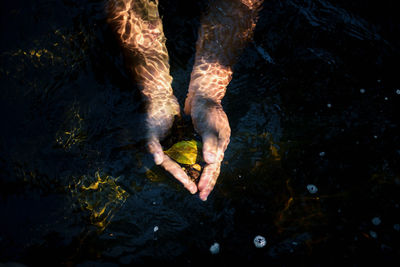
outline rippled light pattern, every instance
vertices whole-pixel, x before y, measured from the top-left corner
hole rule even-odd
[[[96,226],[101,230],[104,230],[117,210],[121,207],[128,197],[128,193],[118,185],[116,183],[117,178],[106,175],[102,175],[97,171],[94,176],[84,175],[78,178],[74,178],[74,183],[69,186],[72,194],[77,200],[82,209],[89,212],[90,219],[90,223]]]
[[[232,78],[233,73],[232,68],[241,50],[252,38],[253,31],[256,25],[258,11],[263,1],[258,0],[235,0],[233,1],[216,1],[212,2],[208,13],[202,20],[198,35],[198,40],[196,46],[196,52],[195,61],[190,82],[188,96],[185,103],[185,113],[189,115],[193,97],[198,96],[212,100],[219,104],[224,96],[228,85]]]
[[[156,138],[161,138],[165,136],[167,131],[172,125],[174,116],[179,114],[179,105],[174,95],[171,87],[172,79],[170,72],[169,57],[165,43],[166,39],[163,32],[162,22],[158,12],[158,1],[142,0],[109,0],[107,8],[108,17],[108,21],[114,30],[122,47],[127,68],[131,72],[133,80],[137,83],[147,105],[147,115],[146,122],[150,129],[151,134],[156,133]]]

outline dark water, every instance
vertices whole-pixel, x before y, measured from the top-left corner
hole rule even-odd
[[[180,265],[214,264],[224,266],[234,263],[323,266],[347,263],[358,266],[376,259],[384,266],[399,264],[400,249],[400,148],[398,110],[400,95],[399,69],[400,55],[400,20],[393,1],[295,1],[265,1],[253,41],[243,53],[235,68],[234,77],[222,102],[231,124],[232,136],[216,188],[205,203],[190,194],[153,164],[143,147],[143,114],[139,93],[126,74],[118,45],[106,24],[102,1],[91,0],[37,1],[1,1],[0,102],[0,215],[0,263],[19,262],[28,265],[105,266],[169,263]],[[184,101],[192,65],[200,16],[207,7],[207,1],[167,0],[160,3],[170,57],[174,91],[180,102]],[[253,240],[258,234],[268,239],[265,248],[255,248]],[[212,255],[208,249],[216,241],[220,246],[220,254]],[[311,194],[307,185],[315,185],[318,192]],[[173,142],[171,136],[164,145]]]

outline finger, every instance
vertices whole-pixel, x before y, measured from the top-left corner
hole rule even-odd
[[[220,162],[222,161],[224,157],[224,153],[227,148],[228,144],[229,144],[230,140],[229,136],[223,136],[222,138],[220,134],[220,137],[218,141],[217,154],[217,161]]]
[[[165,155],[162,149],[162,147],[158,140],[154,138],[149,141],[148,140],[147,147],[148,151],[152,154],[155,164],[159,165],[164,161]]]
[[[204,201],[208,200],[207,199],[209,194],[210,194],[214,187],[220,172],[220,162],[216,163],[206,165],[201,176],[198,186],[198,188],[200,192],[199,197]]]
[[[203,157],[206,163],[211,164],[216,162],[217,154],[218,139],[217,138],[214,134],[205,134],[207,135],[203,135],[202,142],[203,140]]]
[[[161,166],[179,181],[183,184],[183,186],[193,194],[197,193],[197,187],[195,183],[191,180],[190,179],[182,168],[174,161],[171,158],[164,154],[164,159],[161,165]]]

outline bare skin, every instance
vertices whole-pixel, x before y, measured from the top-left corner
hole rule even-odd
[[[147,143],[147,149],[153,156],[155,163],[161,166],[178,180],[193,194],[199,191],[199,197],[205,201],[213,189],[219,175],[221,163],[228,145],[231,132],[227,115],[223,110],[221,102],[232,76],[232,69],[241,50],[250,41],[256,24],[258,12],[263,0],[218,0],[212,3],[208,13],[203,17],[196,46],[196,56],[184,110],[186,114],[191,115],[195,130],[201,135],[203,143],[203,156],[207,164],[204,169],[197,186],[186,174],[177,163],[164,154],[160,142],[168,133],[173,123],[174,117],[180,115],[180,109],[171,87],[172,78],[169,73],[168,53],[166,47],[162,24],[158,11],[158,1],[144,0],[109,0],[107,8],[109,22],[112,26],[122,46],[127,66],[134,80],[138,83],[146,105],[147,113],[146,117]]]

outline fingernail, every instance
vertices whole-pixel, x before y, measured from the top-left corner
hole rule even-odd
[[[163,161],[164,157],[162,152],[157,152],[154,154],[154,158],[155,164],[160,165]]]
[[[190,187],[189,190],[191,194],[195,194],[197,191],[197,186],[194,185]]]
[[[200,193],[200,194],[199,196],[201,200],[206,201],[208,196],[206,193]]]
[[[204,160],[208,163],[214,163],[216,158],[215,154],[210,152],[205,152],[204,155]]]

